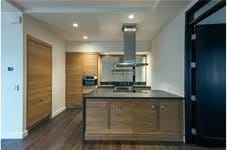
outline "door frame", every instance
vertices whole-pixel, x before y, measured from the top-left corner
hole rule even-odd
[[[225,0],[222,0],[207,10],[196,18],[194,20],[194,16],[197,11],[211,1],[212,0],[199,0],[198,2],[193,5],[190,9],[186,11],[185,16],[185,84],[184,88],[185,96],[185,142],[191,144],[195,143],[195,135],[192,134],[192,130],[195,126],[195,114],[193,110],[195,110],[195,103],[191,100],[191,95],[195,94],[195,83],[193,79],[194,79],[195,74],[195,69],[191,67],[191,63],[195,61],[195,40],[192,40],[192,36],[195,32],[195,25],[199,22],[205,19],[210,16],[217,11],[226,6],[226,4]]]

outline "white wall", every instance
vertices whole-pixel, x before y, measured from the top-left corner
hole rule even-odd
[[[185,21],[184,13],[182,13],[178,16],[159,33],[152,42],[152,89],[160,89],[164,90],[181,95],[182,97],[184,94],[184,24],[185,26],[184,19]]]
[[[184,54],[185,48],[184,50],[185,43],[184,45],[185,33],[185,13],[187,9],[188,9],[198,1],[196,0],[192,0],[192,1],[185,9],[160,31],[152,41],[152,49],[151,47],[152,52],[151,56],[152,66],[152,89],[157,89],[164,90],[177,94],[181,96],[184,96]]]
[[[123,52],[124,48],[124,43],[121,41],[112,41],[94,42],[87,41],[83,42],[79,42],[67,41],[66,44],[66,51],[77,52]],[[151,42],[149,41],[137,41],[136,46],[136,51],[142,52],[146,52],[150,50],[151,48]]]
[[[1,12],[2,25],[1,34],[2,45],[1,49],[2,53],[2,69],[1,73],[2,77],[2,83],[1,87],[2,91],[1,103],[2,103],[1,111],[2,117],[1,138],[5,139],[9,139],[22,138],[23,136],[23,23],[13,24],[10,23],[10,19],[15,17],[22,16],[21,12],[15,11],[13,12]],[[15,69],[12,71],[8,71],[7,67],[12,67]],[[20,88],[17,90],[17,86]]]
[[[26,43],[26,38],[27,34],[28,34],[41,40],[52,45],[52,116],[54,116],[65,109],[65,48],[65,44],[64,40],[60,38],[49,30],[39,22],[36,20],[27,15],[24,15],[24,67],[25,65],[24,72],[24,81],[26,82],[26,65],[27,67],[26,61],[27,63],[26,56],[27,52]],[[26,110],[26,88],[25,86],[24,95],[24,107]],[[26,112],[24,112],[24,130],[26,127]],[[26,83],[24,84],[26,87]]]
[[[185,12],[193,5],[197,2],[197,0],[193,0],[180,14],[161,30],[157,35],[152,41],[152,53],[151,57],[152,65],[152,89],[159,89],[168,91],[179,95],[184,96],[184,62],[185,40]],[[210,17],[201,22],[201,24],[205,24],[212,23],[216,22],[217,23],[223,22],[225,15],[225,7]]]

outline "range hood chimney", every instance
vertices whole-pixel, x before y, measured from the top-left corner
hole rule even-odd
[[[134,23],[130,24],[125,24],[127,23],[123,24],[122,30],[124,34],[124,53],[123,62],[121,58],[121,62],[113,66],[115,71],[117,67],[137,67],[149,65],[146,63],[137,63],[136,60],[136,38],[137,24]]]
[[[137,24],[123,24],[122,30],[124,34],[124,63],[136,63],[136,36]]]

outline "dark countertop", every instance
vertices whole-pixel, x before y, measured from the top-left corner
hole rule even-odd
[[[92,91],[85,95],[84,94],[84,98],[91,98],[95,99],[97,98],[101,99],[110,98],[115,99],[119,98],[128,99],[126,98],[135,99],[182,99],[182,100],[185,98],[174,94],[169,93],[165,91],[159,90],[151,90],[153,91],[147,90],[142,90],[142,92],[138,92],[134,93],[130,92],[113,92],[113,89],[109,88],[97,88],[97,89]]]

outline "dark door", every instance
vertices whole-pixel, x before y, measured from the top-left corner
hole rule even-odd
[[[197,131],[196,140],[197,144],[202,145],[225,145],[226,123],[225,124],[226,104],[226,72],[226,45],[225,32],[226,34],[225,24],[220,24],[216,25],[200,25],[196,26],[196,34],[197,36],[195,49],[196,47],[196,99],[197,97],[196,106],[196,127]]]

